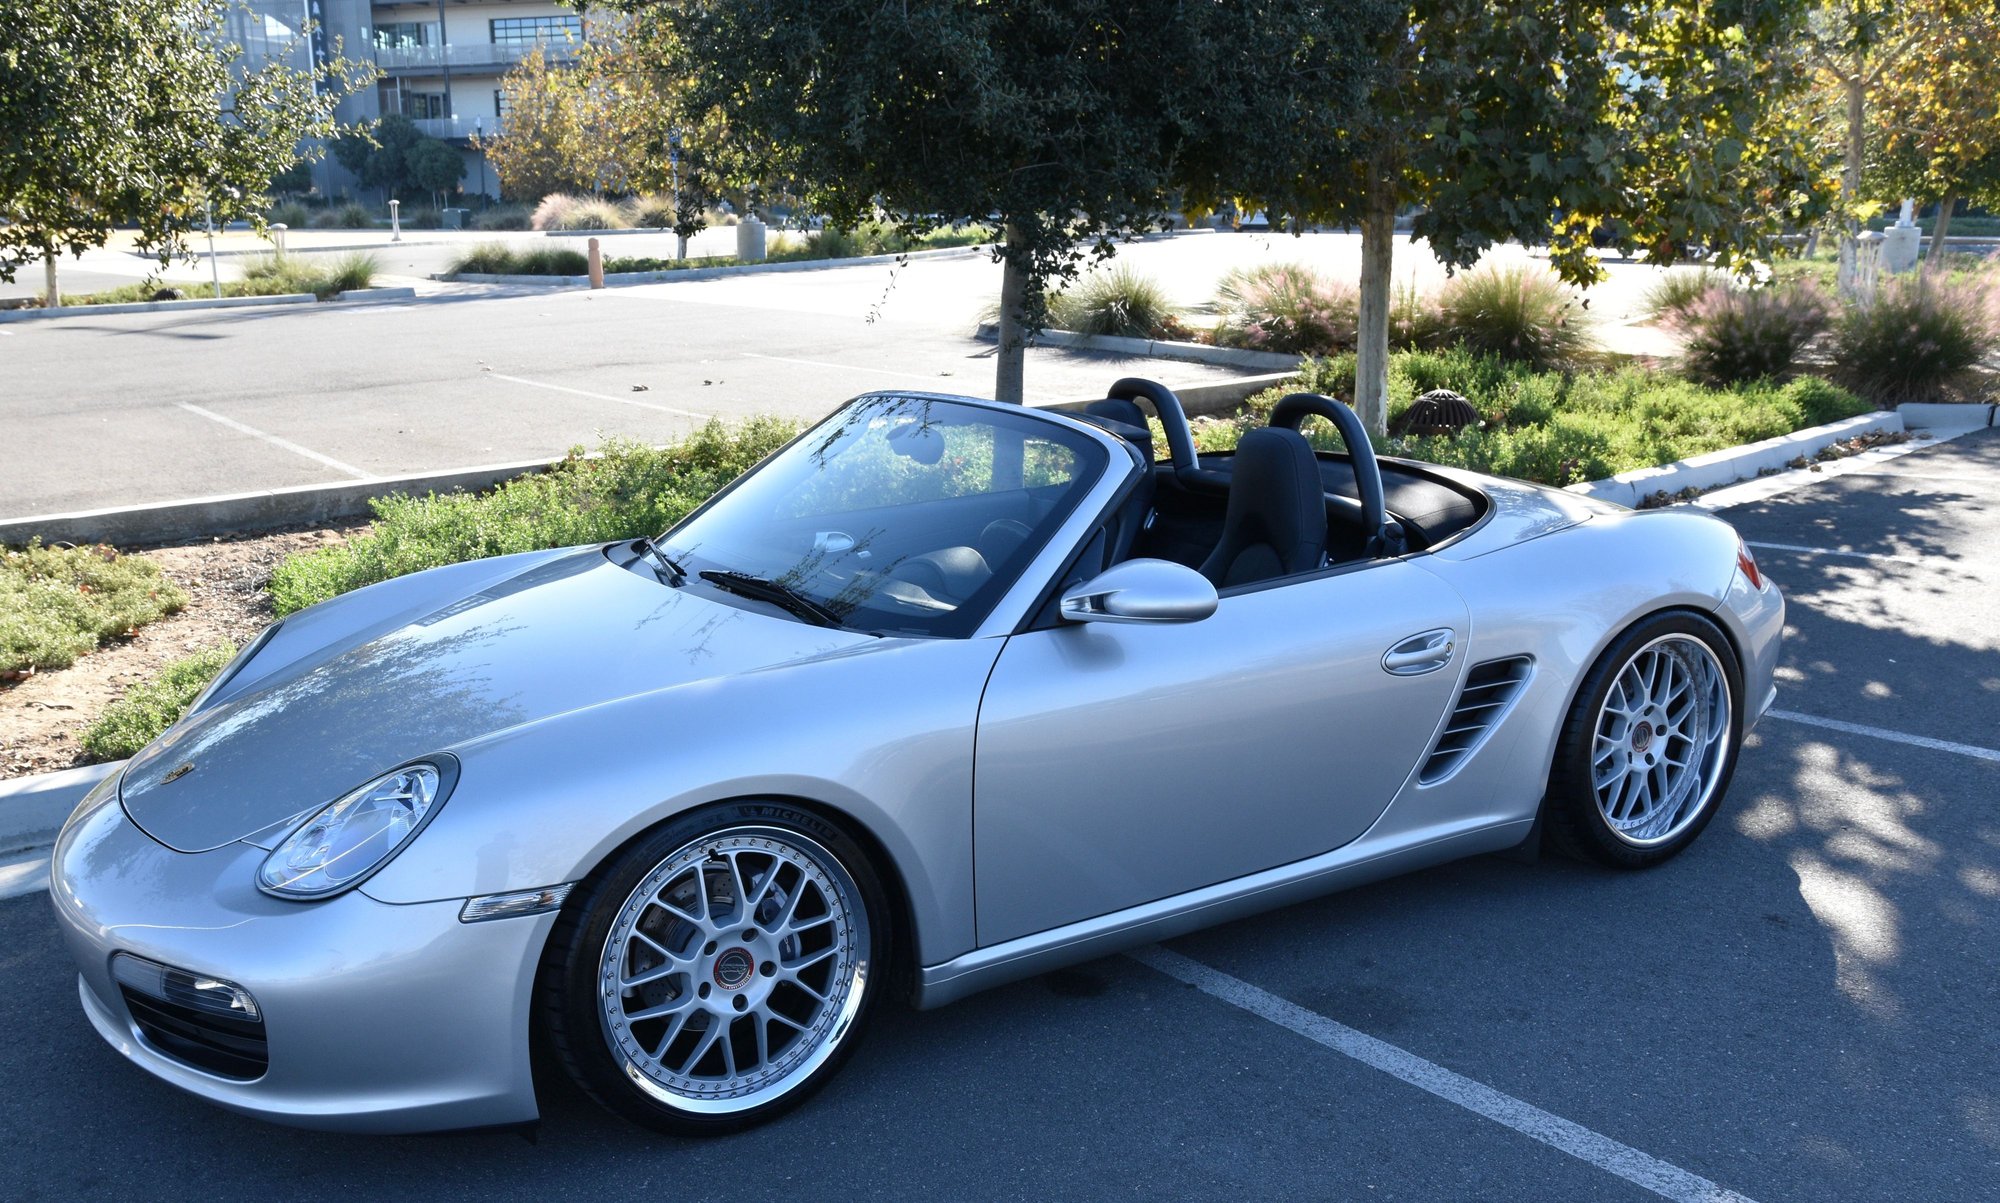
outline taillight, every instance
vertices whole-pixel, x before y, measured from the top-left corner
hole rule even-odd
[[[1762,591],[1764,584],[1759,568],[1749,547],[1739,535],[1738,567],[1755,589]]]

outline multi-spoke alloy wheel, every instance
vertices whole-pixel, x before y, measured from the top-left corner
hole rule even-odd
[[[732,812],[779,812],[796,823],[736,822],[691,832],[678,822],[625,854],[577,915],[578,927],[558,968],[568,985],[554,1010],[551,1033],[582,1084],[613,1108],[645,1123],[678,1131],[709,1131],[762,1121],[792,1103],[836,1068],[872,992],[881,922],[880,890],[852,842],[811,815],[782,808],[741,806]]]
[[[1726,755],[1731,723],[1729,687],[1713,651],[1694,638],[1672,635],[1653,640],[1623,664],[1600,710],[1592,748],[1593,791],[1604,819],[1618,837],[1638,847],[1655,846],[1676,836],[1700,813],[1714,792]]]
[[[1551,783],[1550,832],[1563,849],[1614,865],[1638,867],[1661,862],[1691,842],[1712,815],[1733,769],[1741,727],[1734,703],[1741,672],[1727,642],[1707,618],[1677,612],[1647,620],[1615,643],[1587,678],[1567,722]]]

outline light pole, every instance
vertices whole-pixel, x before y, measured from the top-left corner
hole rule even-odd
[[[669,155],[673,210],[673,220],[677,235],[677,259],[685,261],[687,257],[687,237],[679,232],[681,207],[680,202],[680,186],[678,176],[678,166],[680,159],[680,134],[678,130],[671,130],[669,136]]]
[[[486,184],[486,155],[483,136],[483,115],[476,119],[475,142],[478,147],[479,167],[480,167],[479,190],[483,202],[487,199]]]

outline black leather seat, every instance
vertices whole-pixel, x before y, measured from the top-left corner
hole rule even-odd
[[[1156,491],[1151,430],[1143,410],[1133,401],[1122,399],[1108,399],[1089,403],[1084,410],[1084,417],[1121,438],[1134,449],[1144,474],[1120,507],[1108,554],[1107,564],[1119,563],[1130,557],[1137,539],[1152,519]]]
[[[1327,534],[1326,502],[1316,461],[1309,442],[1295,430],[1269,427],[1247,431],[1234,453],[1223,533],[1200,570],[1218,589],[1316,569],[1325,563]]]

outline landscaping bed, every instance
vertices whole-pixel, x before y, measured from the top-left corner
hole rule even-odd
[[[378,257],[366,252],[353,252],[336,258],[275,255],[253,257],[243,264],[243,279],[221,282],[222,298],[267,297],[311,293],[324,302],[343,292],[368,289],[380,267]],[[214,282],[146,280],[88,294],[66,294],[61,297],[63,306],[81,306],[142,303],[165,300],[206,299],[215,297]]]
[[[40,671],[0,686],[0,778],[52,771],[87,761],[80,742],[85,729],[131,688],[151,680],[169,663],[224,643],[242,644],[274,616],[266,588],[273,569],[290,555],[342,544],[367,525],[356,523],[324,529],[299,530],[137,551],[132,556],[150,563],[186,597],[179,611],[140,627],[80,657],[69,667]]]

